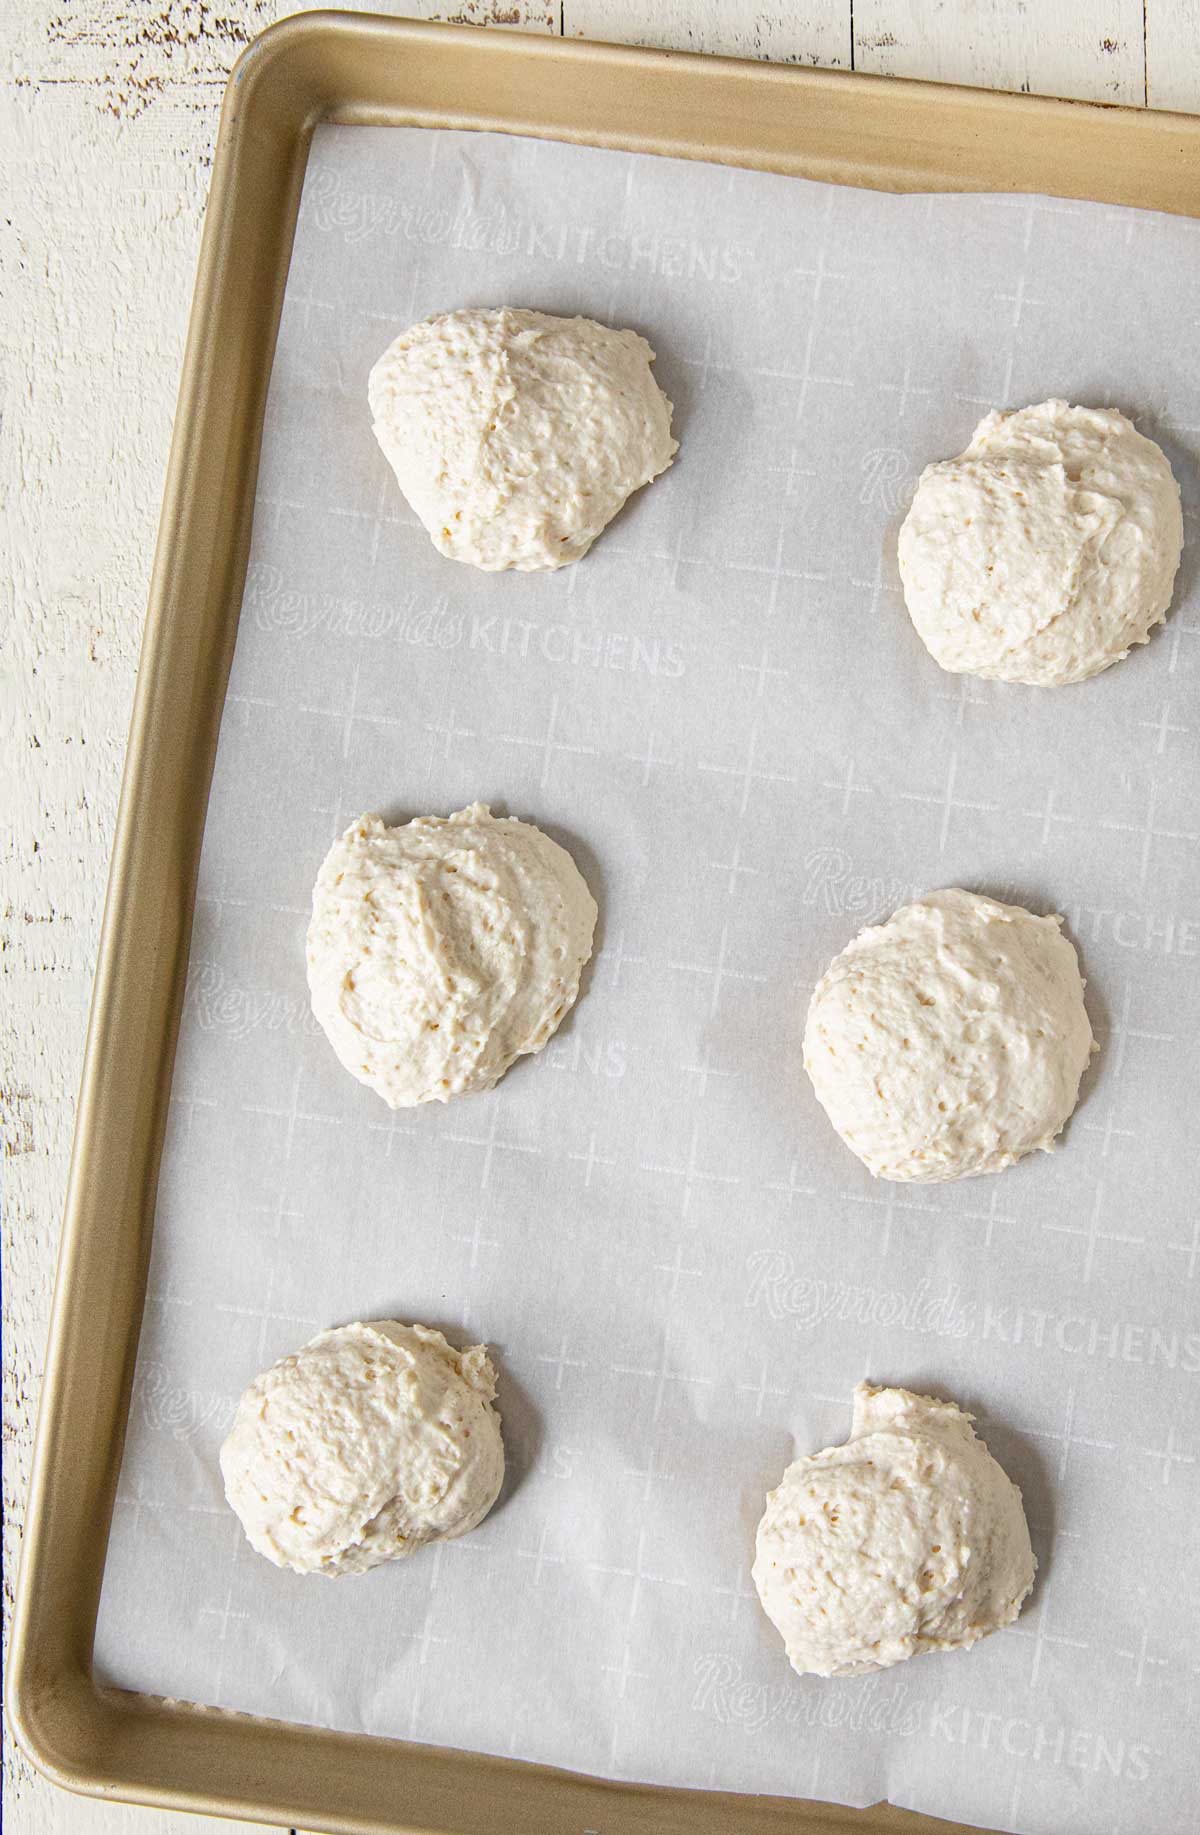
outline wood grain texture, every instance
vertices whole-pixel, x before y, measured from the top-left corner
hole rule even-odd
[[[1147,0],[1145,24],[1146,100],[1152,108],[1189,111],[1200,111],[1200,0],[1169,0],[1168,4]]]
[[[0,722],[7,744],[7,816],[0,894],[0,1110],[4,1134],[4,1623],[8,1621],[90,985],[160,496],[221,91],[236,55],[263,26],[296,8],[281,0],[8,0],[0,18],[5,74],[0,149],[9,222],[0,244],[0,291],[5,303],[0,383],[8,409],[0,472],[5,599]],[[883,72],[1108,100],[1200,109],[1200,0],[1145,1],[1120,0],[713,0],[361,0],[370,10]],[[73,1799],[43,1783],[12,1749],[5,1752],[3,1813],[17,1835],[185,1835],[202,1820]]]
[[[1005,0],[868,0],[853,0],[855,68],[863,72],[910,77],[931,77],[951,83],[1137,105],[1144,101],[1143,0]]]
[[[623,43],[838,68],[850,68],[852,9],[848,0],[808,0],[801,6],[786,0],[752,0],[624,0],[568,0],[563,12],[566,35]]]

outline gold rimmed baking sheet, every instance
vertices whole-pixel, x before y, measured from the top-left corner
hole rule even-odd
[[[620,1786],[463,1754],[292,1728],[96,1689],[89,1652],[111,1508],[136,1345],[208,781],[241,599],[261,419],[309,134],[315,120],[485,128],[717,160],[890,189],[1016,189],[1195,213],[1196,122],[658,54],[315,16],[268,33],[237,67],[226,104],[178,415],[92,1020],[9,1688],[10,1711],[29,1750],[64,1784],[119,1796],[329,1828],[657,1827],[921,1827],[897,1812],[848,1813],[830,1807]]]

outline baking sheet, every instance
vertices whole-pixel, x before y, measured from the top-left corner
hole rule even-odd
[[[1192,1534],[1200,1482],[1196,1070],[1200,940],[1196,571],[1189,556],[1167,629],[1107,677],[1055,696],[941,675],[911,634],[895,584],[894,532],[921,464],[960,449],[984,409],[1058,394],[1121,406],[1169,450],[1195,524],[1200,391],[1194,372],[1195,222],[1042,199],[892,198],[729,170],[489,136],[323,127],[314,140],[268,408],[252,560],[209,817],[141,1357],[97,1637],[97,1672],[120,1685],[291,1719],[509,1754],[620,1778],[905,1805],[1021,1831],[1191,1829],[1198,1644]],[[572,847],[602,905],[599,949],[582,1001],[553,1044],[486,1098],[396,1117],[343,1073],[308,1013],[301,946],[312,879],[332,835],[368,807],[397,820],[479,798],[538,822]],[[1102,1051],[1062,1151],[991,1180],[926,1192],[874,1184],[829,1131],[799,1068],[807,991],[847,937],[913,893],[956,882],[1069,914]],[[682,444],[674,469],[631,505],[583,564],[555,576],[481,576],[440,559],[399,497],[368,428],[365,373],[396,329],[435,309],[500,301],[596,315],[649,336]],[[754,1523],[789,1457],[844,1437],[860,1376],[948,1393],[979,1413],[986,1439],[1025,1492],[1042,1574],[1019,1624],[973,1651],[850,1683],[795,1679],[748,1580]],[[329,1585],[276,1573],[249,1552],[222,1500],[215,1454],[242,1386],[328,1322],[390,1313],[498,1347],[510,1483],[477,1534],[366,1578]]]

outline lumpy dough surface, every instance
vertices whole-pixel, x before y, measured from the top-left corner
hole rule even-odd
[[[241,1399],[220,1457],[227,1498],[254,1549],[276,1565],[304,1574],[349,1575],[410,1554],[429,1541],[451,1539],[474,1528],[492,1507],[503,1480],[504,1458],[493,1368],[483,1345],[457,1353],[438,1330],[380,1319],[328,1330],[254,1380]]]
[[[308,979],[313,1010],[344,1067],[396,1109],[490,1089],[519,1055],[539,1051],[577,998],[581,972],[590,955],[598,907],[570,854],[531,823],[493,816],[485,805],[475,804],[446,818],[424,817],[391,829],[376,815],[364,816],[333,844],[317,876],[307,942]]]
[[[866,928],[833,961],[811,996],[804,1037],[804,1063],[819,1101],[840,1137],[876,1177],[900,1181],[937,1182],[999,1171],[1036,1149],[1048,1151],[1076,1105],[1081,1078],[1094,1046],[1078,959],[1056,916],[1043,916],[959,889],[936,891],[896,912],[884,925]]]
[[[442,554],[488,571],[557,569],[582,557],[632,493],[667,469],[678,447],[670,432],[672,406],[651,375],[654,353],[641,335],[581,317],[565,319],[526,309],[463,309],[426,320],[400,335],[374,365],[367,388],[376,436],[405,496]]]
[[[938,664],[949,671],[1038,686],[1071,684],[1097,674],[1146,641],[1169,607],[1183,542],[1180,491],[1164,452],[1117,410],[1082,408],[1051,400],[1016,411],[990,413],[980,422],[965,453],[926,468],[899,536],[898,555],[905,600],[913,625]]]
[[[769,1496],[757,1534],[753,1578],[764,1609],[783,1639],[793,1669],[828,1678],[882,1669],[924,1652],[965,1648],[1015,1619],[1033,1584],[1035,1565],[1020,1493],[973,1431],[970,1417],[950,1402],[864,1383],[855,1390],[850,1441],[795,1461]]]

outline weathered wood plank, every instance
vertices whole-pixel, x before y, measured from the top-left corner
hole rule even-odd
[[[1136,104],[1144,100],[1143,0],[1071,0],[1071,4],[1028,4],[1026,0],[854,0],[855,68],[866,72],[933,79],[982,87]]]
[[[567,36],[838,68],[850,66],[852,9],[848,0],[809,0],[801,8],[780,0],[765,4],[743,0],[564,0],[564,28]]]
[[[1153,108],[1200,112],[1200,0],[1147,0],[1145,25],[1146,75],[1146,101]]]

